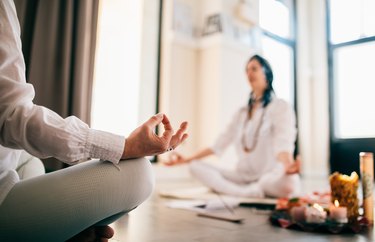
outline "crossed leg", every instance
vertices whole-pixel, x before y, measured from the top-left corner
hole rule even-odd
[[[120,170],[109,162],[93,161],[86,162],[58,171],[20,181],[13,187],[0,207],[0,240],[9,241],[64,241],[92,226],[98,224],[102,225],[111,223],[120,216],[130,211],[142,203],[151,194],[154,184],[154,180],[149,160],[142,158],[131,160],[121,161],[118,166]]]
[[[214,190],[214,191],[233,196],[248,197],[252,197],[257,198],[266,196],[273,197],[289,197],[298,194],[300,187],[300,180],[298,174],[288,175],[280,169],[276,169],[262,175],[259,180],[249,183],[236,172],[226,171],[200,161],[195,161],[190,164],[190,170],[191,174],[206,186]]]

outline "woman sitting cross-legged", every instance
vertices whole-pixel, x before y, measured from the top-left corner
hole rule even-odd
[[[295,113],[289,104],[285,101],[276,97],[272,87],[273,79],[273,73],[270,65],[267,60],[256,54],[248,62],[246,68],[247,77],[252,91],[247,105],[239,109],[234,115],[231,122],[227,128],[217,139],[213,146],[204,149],[190,156],[186,156],[176,153],[164,164],[171,165],[190,163],[190,170],[193,176],[207,186],[218,192],[230,195],[248,197],[290,197],[298,194],[300,187],[300,179],[299,175],[300,159],[293,160],[293,152],[295,148],[296,132],[296,126]],[[212,154],[219,155],[232,143],[235,147],[238,157],[238,162],[234,171],[217,168],[200,160]]]

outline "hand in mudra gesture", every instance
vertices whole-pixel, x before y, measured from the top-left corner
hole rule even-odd
[[[138,158],[139,157],[157,155],[176,148],[179,145],[189,136],[185,132],[187,128],[188,124],[187,122],[182,122],[179,128],[175,133],[169,120],[165,114],[160,113],[153,116],[147,121],[140,126],[132,132],[126,140],[123,154],[122,159]],[[164,128],[163,134],[159,136],[155,133],[155,128],[160,124],[162,124]]]
[[[164,165],[171,166],[181,164],[188,163],[189,161],[183,156],[176,152],[174,152],[169,155],[169,160],[163,162]]]
[[[295,160],[294,161],[289,163],[285,168],[286,174],[298,174],[300,171],[301,165],[301,161],[300,156],[297,156]]]
[[[285,173],[286,174],[290,175],[297,174],[300,172],[301,164],[301,159],[299,155],[294,159],[292,154],[288,152],[280,152],[277,157],[278,160],[282,163],[284,167]]]

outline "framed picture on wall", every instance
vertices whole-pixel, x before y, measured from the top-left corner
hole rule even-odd
[[[207,17],[206,20],[203,31],[203,36],[210,35],[215,33],[219,33],[223,31],[222,20],[222,18],[220,14],[215,14]]]

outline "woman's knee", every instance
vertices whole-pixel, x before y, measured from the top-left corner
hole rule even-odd
[[[204,170],[203,163],[198,161],[192,161],[189,165],[189,170],[191,174],[195,177],[199,177],[203,170]]]
[[[196,173],[197,168],[197,164],[199,163],[195,162],[191,162],[188,166],[190,172],[192,175],[195,171]]]
[[[136,159],[122,161],[120,163],[120,168],[126,172],[126,175],[124,176],[125,180],[124,182],[129,182],[134,186],[130,187],[128,186],[126,189],[128,194],[130,192],[135,202],[135,206],[137,206],[148,198],[152,193],[154,189],[155,184],[155,180],[152,166],[149,160],[145,158],[140,158]],[[129,180],[129,175],[131,175],[131,179]]]
[[[262,177],[259,181],[259,183],[262,188],[267,196],[276,197],[293,197],[299,194],[300,190],[300,179],[298,175],[284,175],[276,179],[271,179],[275,177],[270,176],[266,176]]]
[[[297,176],[299,175],[290,175],[290,176],[286,178],[285,182],[282,184],[281,191],[284,195],[284,197],[293,197],[299,195],[301,187],[300,186],[300,178]]]
[[[140,185],[145,192],[145,199],[150,196],[154,189],[155,185],[155,179],[153,169],[151,164],[149,160],[145,158],[139,158],[137,162],[138,164],[139,162],[139,171],[138,173],[140,176],[138,181]]]

